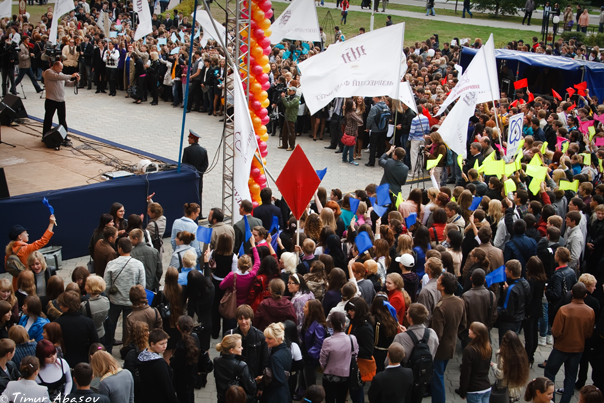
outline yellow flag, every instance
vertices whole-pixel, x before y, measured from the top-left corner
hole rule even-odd
[[[461,170],[463,170],[463,159],[462,155],[458,155],[457,160],[457,162]]]
[[[525,139],[522,139],[519,141],[518,150],[516,154],[520,156],[523,154],[523,145],[525,141]]]
[[[567,151],[570,143],[567,141],[565,141],[562,146],[562,150],[561,150],[563,154],[566,154]]]
[[[495,175],[499,178],[504,175],[505,169],[505,162],[502,160],[495,161],[493,160],[488,160],[490,161],[486,161],[483,165],[484,167],[484,171],[486,175]]]
[[[560,180],[559,184],[559,188],[562,190],[571,190],[577,192],[579,185],[579,180],[575,180],[571,182],[564,180]]]
[[[538,166],[542,166],[543,164],[542,160],[541,159],[538,154],[535,154],[529,164],[530,165]]]
[[[505,164],[504,171],[505,175],[508,177],[512,176],[515,171],[517,170],[515,161],[511,163],[507,164]]]
[[[544,180],[547,173],[548,168],[546,167],[537,166],[528,164],[527,167],[526,174],[531,177],[540,181]]]
[[[504,182],[505,190],[506,195],[512,192],[516,191],[517,188],[515,183],[513,179],[509,179]]]
[[[541,149],[541,153],[543,154],[545,153],[547,149],[548,143],[549,142],[545,141],[542,146]]]
[[[602,159],[598,159],[600,170],[600,172],[604,172],[603,164],[603,160]]]
[[[396,200],[395,204],[397,209],[398,209],[399,206],[403,201],[402,193],[400,191],[399,193]]]
[[[591,165],[591,154],[589,153],[581,153],[580,155],[584,156],[583,157],[583,164],[589,166]]]
[[[434,167],[436,167],[441,160],[443,156],[442,154],[439,154],[437,158],[435,159],[431,159],[427,160],[426,169],[428,171]]]
[[[478,160],[475,160],[475,163],[473,168],[477,170],[479,170],[479,165]]]
[[[494,151],[490,154],[485,158],[484,157],[483,164],[488,161],[491,160],[495,161],[495,153]]]
[[[594,137],[596,132],[595,133],[595,128],[594,126],[590,126],[588,129],[589,135],[589,140],[592,141],[593,137]]]
[[[520,170],[522,167],[521,163],[522,159],[522,156],[518,155],[515,160],[516,170]]]
[[[534,194],[532,195],[536,195],[539,193],[540,189],[540,185],[542,181],[542,180],[535,178],[534,177],[529,185],[529,190]]]

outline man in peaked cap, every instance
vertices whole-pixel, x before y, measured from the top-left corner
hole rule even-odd
[[[197,170],[199,175],[200,207],[202,206],[203,182],[203,176],[209,164],[207,152],[205,148],[199,145],[200,135],[190,129],[188,138],[189,146],[184,149],[182,163],[191,165]],[[200,219],[204,218],[202,213],[203,209],[201,208]]]

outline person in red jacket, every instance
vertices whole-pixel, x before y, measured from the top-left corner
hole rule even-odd
[[[262,301],[258,307],[254,317],[253,323],[255,327],[262,331],[268,327],[272,323],[283,322],[286,320],[290,320],[296,323],[297,317],[294,307],[288,298],[282,297],[285,289],[285,283],[279,278],[271,280],[268,287],[271,295]]]

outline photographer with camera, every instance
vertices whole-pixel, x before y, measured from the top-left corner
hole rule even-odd
[[[43,91],[38,84],[33,71],[32,66],[32,61],[35,56],[31,51],[29,45],[30,40],[28,36],[24,34],[22,37],[22,42],[20,46],[19,56],[19,73],[14,85],[18,86],[25,75],[29,77],[37,93],[39,93]]]
[[[45,84],[46,93],[45,108],[45,115],[43,125],[43,134],[47,133],[51,128],[54,115],[56,110],[58,116],[59,122],[67,132],[68,128],[66,121],[65,94],[64,86],[76,86],[80,76],[78,73],[67,75],[62,73],[63,65],[61,61],[55,61],[52,67],[43,72],[43,76]]]
[[[282,94],[287,94],[287,89],[286,80],[284,76],[279,76],[276,83],[273,87],[269,88],[268,94],[271,101],[271,109],[270,114],[271,120],[269,129],[273,137],[276,133],[278,127],[283,127],[284,117],[283,113],[285,108],[281,102],[281,98]]]
[[[3,38],[0,50],[2,83],[2,97],[6,96],[8,88],[8,84],[10,83],[10,94],[16,95],[14,76],[14,69],[15,63],[18,59],[17,45],[13,42],[12,43],[10,36],[6,35]]]

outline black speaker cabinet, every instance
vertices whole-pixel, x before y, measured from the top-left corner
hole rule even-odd
[[[0,124],[7,126],[16,118],[27,118],[28,116],[24,106],[20,97],[11,94],[7,94],[3,99],[4,104],[0,104]]]
[[[5,169],[0,167],[0,200],[10,198],[10,196],[7,182],[4,170]]]
[[[52,148],[59,149],[59,148],[66,137],[67,133],[63,126],[59,125],[58,127],[52,129],[48,132],[44,134],[43,138],[43,142],[44,142],[47,148]]]

